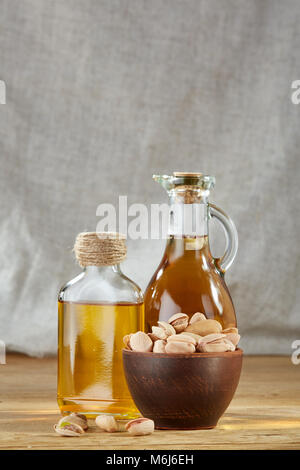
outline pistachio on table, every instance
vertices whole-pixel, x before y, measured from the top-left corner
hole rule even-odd
[[[99,415],[98,417],[97,415],[95,422],[98,427],[103,430],[111,433],[116,432],[119,430],[117,421],[116,421],[114,417],[110,415]]]
[[[150,419],[146,418],[138,418],[128,422],[125,427],[126,430],[131,434],[135,436],[139,436],[146,435],[150,434],[154,432],[154,421]]]
[[[70,423],[66,421],[62,423],[54,425],[54,428],[55,432],[62,436],[71,437],[77,437],[85,433],[85,432],[81,426],[77,424],[73,423]]]
[[[57,426],[61,426],[63,423],[67,423],[79,425],[85,432],[88,428],[88,422],[86,416],[80,413],[79,413],[74,412],[70,414],[62,417],[59,421]]]
[[[96,417],[95,424],[102,430],[109,433],[122,432],[127,431],[133,435],[144,435],[151,434],[154,430],[154,422],[149,419],[141,417],[124,423],[122,420],[118,421],[111,415],[100,415]]]

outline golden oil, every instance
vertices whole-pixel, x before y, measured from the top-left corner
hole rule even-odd
[[[207,318],[214,319],[220,322],[224,328],[235,327],[236,323],[235,312],[231,297],[223,278],[216,267],[210,250],[207,236],[186,237],[186,236],[179,237],[169,236],[164,255],[145,292],[145,312],[146,330],[151,332],[151,327],[159,321],[167,321],[170,316],[176,313],[183,312],[191,316],[196,312],[203,312]]]
[[[95,417],[100,414],[109,414],[114,416],[118,419],[133,419],[140,415],[134,404],[129,392],[123,370],[122,360],[123,336],[144,329],[144,310],[143,303],[94,304],[58,301],[58,403],[62,413],[79,412],[84,414],[88,417]]]

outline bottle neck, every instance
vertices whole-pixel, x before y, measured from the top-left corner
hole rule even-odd
[[[100,265],[102,266],[87,266],[83,268],[83,270],[86,276],[92,276],[90,277],[99,276],[106,277],[110,275],[118,274],[122,274],[121,267],[120,269],[120,264],[116,264],[114,265],[110,265],[106,266]]]
[[[195,238],[208,236],[208,204],[206,199],[201,200],[201,202],[186,203],[173,197],[171,197],[170,204],[168,235],[170,237],[182,237]]]

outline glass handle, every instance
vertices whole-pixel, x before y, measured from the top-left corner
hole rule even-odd
[[[237,253],[238,245],[238,235],[236,227],[232,220],[224,211],[213,204],[209,203],[209,212],[211,216],[216,218],[221,224],[224,230],[225,235],[226,239],[226,247],[224,255],[222,257],[215,260],[218,267],[223,273],[229,269],[233,262]]]

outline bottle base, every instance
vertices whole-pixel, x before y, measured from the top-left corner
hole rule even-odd
[[[65,398],[58,398],[57,401],[62,415],[67,415],[73,412],[81,413],[89,419],[93,419],[100,415],[107,415],[114,416],[115,419],[120,420],[129,420],[141,417],[140,412],[131,403],[131,406],[128,400],[97,400],[77,398],[74,397],[70,398],[63,397]]]

